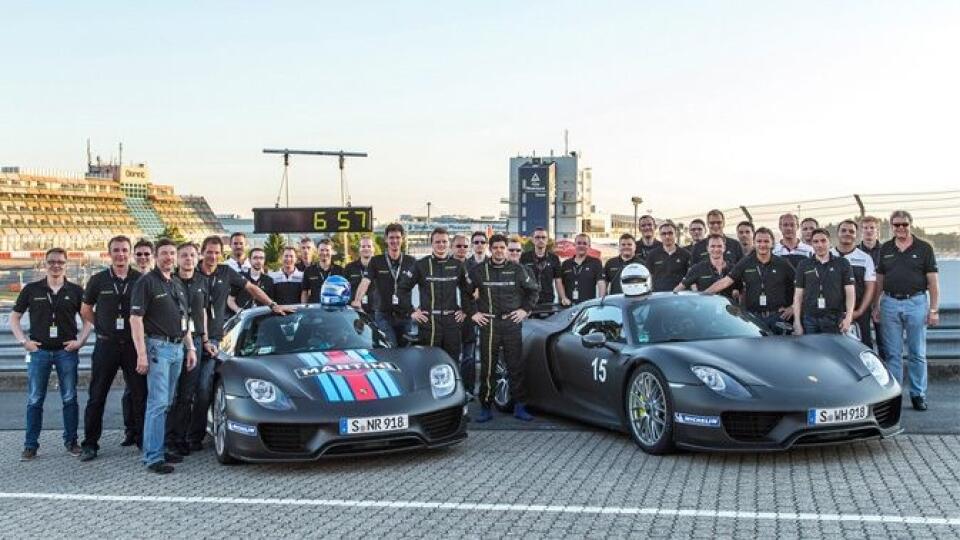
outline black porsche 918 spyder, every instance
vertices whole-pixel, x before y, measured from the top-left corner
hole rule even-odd
[[[294,313],[283,316],[273,315],[267,307],[242,312],[229,322],[217,361],[209,425],[217,458],[221,463],[312,460],[328,456],[357,455],[446,446],[462,442],[466,437],[466,396],[455,364],[442,349],[422,347],[391,348],[366,315],[346,306],[298,305]]]
[[[635,442],[647,453],[662,454],[679,447],[690,449],[764,451],[892,436],[900,433],[901,388],[877,355],[854,339],[836,335],[774,336],[758,321],[724,297],[689,293],[655,293],[636,296],[615,295],[570,307],[545,318],[524,322],[523,343],[527,404],[539,410],[630,433]],[[505,370],[499,369],[494,403],[504,410],[511,405]]]

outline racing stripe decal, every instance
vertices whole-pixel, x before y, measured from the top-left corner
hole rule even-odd
[[[333,382],[343,401],[354,401],[355,399],[354,395],[350,387],[340,374],[329,374],[328,375]],[[328,363],[329,359],[324,353],[318,352],[309,353],[320,362],[318,365],[323,365]]]
[[[394,378],[393,374],[387,371],[375,370],[376,373],[380,378],[389,393],[390,397],[396,397],[401,395],[401,392]],[[367,349],[356,351],[366,362],[374,362],[378,360]]]
[[[369,400],[376,400],[378,397],[375,390],[366,377],[364,373],[354,372],[347,372],[337,375],[341,378],[346,381],[356,400],[364,401]],[[331,365],[352,363],[350,357],[343,351],[328,351],[323,353]]]
[[[365,375],[376,391],[378,399],[381,399],[390,397],[389,393],[376,372],[379,370],[370,370]],[[354,361],[363,363],[367,363],[363,357],[354,350],[348,350],[347,355]]]
[[[333,402],[342,401],[332,382],[327,375],[323,374],[314,378],[318,386],[325,396],[328,401]],[[300,360],[308,367],[317,367],[322,364],[308,353],[302,353],[297,355]]]

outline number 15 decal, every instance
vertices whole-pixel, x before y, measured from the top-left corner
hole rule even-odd
[[[607,371],[606,369],[607,359],[596,358],[592,361],[593,373],[593,379],[601,383],[605,383],[607,376]]]

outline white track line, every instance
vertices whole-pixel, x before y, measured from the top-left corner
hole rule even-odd
[[[507,504],[452,502],[396,501],[372,500],[259,498],[158,496],[77,494],[0,492],[0,499],[99,502],[141,502],[156,503],[285,506],[433,509],[468,511],[527,512],[545,512],[569,514],[601,514],[667,516],[753,520],[842,522],[884,523],[951,526],[960,528],[960,517],[939,517],[879,515],[736,511],[603,506]]]

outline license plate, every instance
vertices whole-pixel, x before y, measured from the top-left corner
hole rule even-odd
[[[339,431],[341,435],[347,435],[386,432],[408,429],[409,425],[409,419],[407,414],[357,418],[348,418],[344,417],[340,419]]]
[[[824,425],[848,423],[862,421],[868,417],[869,409],[868,405],[859,405],[846,407],[819,409],[808,409],[808,425]]]

